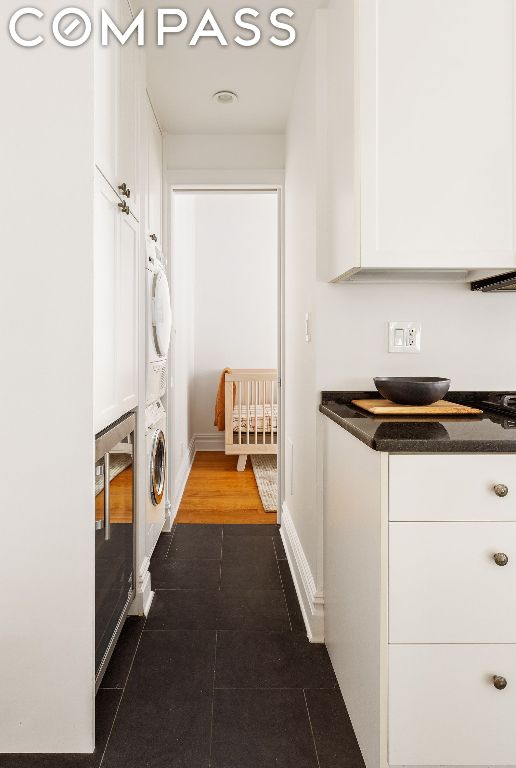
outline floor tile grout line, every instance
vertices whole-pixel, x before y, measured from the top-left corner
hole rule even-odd
[[[273,543],[273,547],[276,557],[276,562],[280,580],[282,590],[290,628],[290,631],[293,632],[292,620],[291,619],[290,611],[287,599],[285,587],[282,576],[274,540],[274,535],[272,538]]]
[[[220,591],[222,587],[222,570],[223,556],[224,534],[224,528],[225,527],[221,526],[221,535],[220,558],[219,577],[218,586],[218,590]]]
[[[120,707],[122,703],[127,685],[134,663],[135,658],[143,635],[147,621],[147,615],[144,619],[144,624],[134,652],[126,679],[122,691],[109,732],[106,742],[99,764],[99,768],[101,768],[103,763],[110,740],[117,718]]]
[[[336,689],[332,687],[331,688],[323,687],[307,687],[299,686],[295,687],[279,686],[227,686],[229,687],[216,686],[213,690],[240,691],[284,691],[325,691],[334,692]]]
[[[209,753],[208,768],[211,768],[212,758],[213,725],[214,709],[215,687],[216,673],[217,657],[218,635],[218,629],[215,632],[215,642],[214,665],[213,678],[211,711],[210,726],[209,749]]]
[[[308,718],[314,747],[317,763],[318,768],[320,768],[320,764],[318,752],[312,723],[306,694],[306,689],[303,689],[303,695]]]
[[[177,523],[174,521],[172,528],[170,542],[164,557],[165,559],[168,558],[169,553],[173,543],[177,529]]]

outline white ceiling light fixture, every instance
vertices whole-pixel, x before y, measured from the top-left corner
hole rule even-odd
[[[238,101],[238,97],[237,93],[227,90],[222,90],[213,94],[213,99],[216,103],[226,105],[235,103]]]

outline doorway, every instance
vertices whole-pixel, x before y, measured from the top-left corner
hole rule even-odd
[[[174,329],[171,359],[169,413],[171,455],[169,476],[173,514],[179,523],[269,524],[279,522],[282,496],[282,383],[282,201],[280,187],[244,188],[171,188],[171,277]]]

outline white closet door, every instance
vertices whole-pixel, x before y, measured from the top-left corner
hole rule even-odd
[[[132,215],[121,214],[120,219],[117,277],[117,375],[120,406],[123,414],[138,405],[138,261],[139,225]]]
[[[140,194],[138,152],[138,142],[140,123],[139,108],[140,74],[139,61],[140,51],[137,46],[136,33],[131,38],[120,50],[119,114],[119,147],[117,189],[119,184],[125,183],[130,190],[130,198],[125,198],[134,216],[139,220],[140,212]],[[121,28],[125,31],[133,19],[127,0],[120,0],[120,20]]]
[[[117,258],[120,219],[119,200],[104,178],[97,171],[94,208],[95,220],[94,267],[94,412],[95,432],[99,431],[117,418],[119,414],[117,376],[117,362],[118,356],[116,328]]]
[[[108,46],[100,46],[100,36],[96,36],[94,56],[95,90],[95,162],[97,167],[115,189],[118,174],[119,132],[120,64],[120,50],[116,42],[111,40]],[[95,5],[96,18],[100,19],[101,8],[105,10],[115,22],[119,22],[119,8],[120,0],[96,0]]]
[[[146,98],[146,111],[148,146],[148,184],[147,207],[147,235],[156,235],[158,244],[162,249],[162,178],[163,170],[162,137],[161,131],[157,123],[150,101]]]

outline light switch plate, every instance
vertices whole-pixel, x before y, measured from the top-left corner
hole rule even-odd
[[[389,324],[389,352],[400,354],[414,354],[421,352],[421,337],[422,327],[420,322],[416,321],[391,321]]]

